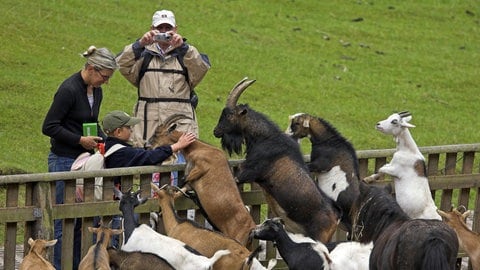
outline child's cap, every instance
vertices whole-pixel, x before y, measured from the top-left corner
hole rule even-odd
[[[109,113],[103,118],[102,125],[104,131],[108,133],[113,131],[118,128],[125,126],[133,126],[141,122],[141,119],[139,118],[129,116],[128,114],[124,112],[119,110],[116,110]]]

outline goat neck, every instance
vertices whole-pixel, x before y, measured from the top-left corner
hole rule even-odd
[[[400,133],[394,137],[396,143],[396,147],[397,151],[406,151],[414,153],[414,154],[420,156],[424,157],[423,156],[419,150],[417,145],[412,136],[408,128],[404,127]]]
[[[170,190],[163,189],[159,189],[155,184],[151,183],[152,188],[158,196],[158,202],[161,209],[162,214],[162,218],[166,235],[171,235],[172,230],[178,225],[177,217],[175,213],[174,204],[174,200],[171,194],[170,195]]]
[[[128,240],[135,229],[138,225],[135,221],[134,211],[134,207],[129,205],[127,205],[127,206],[120,209],[122,213],[123,217],[123,221],[122,219],[124,232],[123,244],[127,243]]]
[[[127,243],[128,240],[132,234],[135,229],[138,225],[135,220],[134,208],[139,205],[144,203],[148,200],[145,198],[139,199],[140,190],[134,193],[128,191],[121,195],[120,204],[120,210],[123,216],[123,223],[124,235],[123,244]],[[116,194],[120,194],[117,191]]]

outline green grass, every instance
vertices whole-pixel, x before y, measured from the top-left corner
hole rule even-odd
[[[78,55],[92,44],[119,52],[148,29],[153,11],[164,8],[171,9],[176,13],[179,32],[201,51],[208,54],[213,66],[197,89],[200,99],[198,114],[201,131],[200,138],[215,145],[220,143],[212,134],[228,93],[235,83],[245,76],[258,80],[242,96],[240,101],[266,114],[282,128],[286,127],[288,115],[302,111],[322,117],[332,123],[358,149],[394,148],[392,140],[374,130],[374,124],[394,111],[409,110],[413,113],[412,123],[418,126],[412,133],[419,146],[456,144],[480,142],[477,122],[480,97],[478,93],[480,48],[480,7],[475,0],[375,1],[311,1],[307,0],[259,1],[227,1],[211,0],[189,1],[118,1],[68,0],[12,1],[0,0],[2,31],[0,35],[0,70],[2,113],[0,120],[0,170],[4,172],[47,172],[48,138],[41,133],[42,121],[59,84],[83,66],[84,60]],[[131,112],[136,98],[136,90],[118,72],[105,87],[101,116],[114,109]]]

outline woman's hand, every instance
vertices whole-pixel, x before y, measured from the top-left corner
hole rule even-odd
[[[84,148],[87,150],[92,150],[97,147],[97,143],[100,141],[102,141],[102,138],[97,136],[83,136],[80,138],[80,142],[79,142],[82,146]]]

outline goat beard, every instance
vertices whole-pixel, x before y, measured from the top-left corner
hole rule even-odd
[[[242,134],[238,133],[231,133],[227,134],[223,134],[221,138],[221,142],[222,148],[228,152],[230,156],[234,153],[241,155],[242,153],[242,148],[244,141]]]

